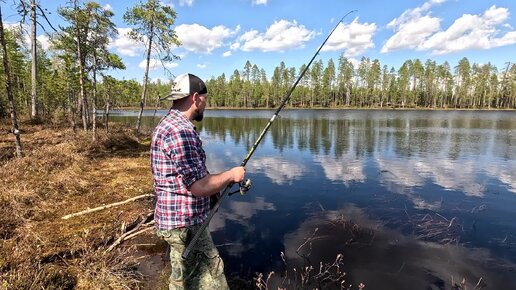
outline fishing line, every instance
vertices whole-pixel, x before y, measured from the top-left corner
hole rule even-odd
[[[290,98],[294,90],[320,51],[337,28],[343,21],[346,16],[356,11],[357,10],[352,10],[342,17],[333,28],[324,41],[319,47],[311,59],[290,89],[288,93],[265,127],[240,165],[244,167],[252,156],[254,152],[277,117]],[[230,190],[234,183],[230,183],[223,191],[220,195],[220,197],[211,210],[207,218],[195,234],[187,246],[182,254],[182,258],[186,259],[201,235],[202,234],[217,211],[222,201],[230,192]],[[248,183],[246,179],[245,183]]]

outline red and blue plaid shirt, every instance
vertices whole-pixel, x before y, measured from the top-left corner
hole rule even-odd
[[[205,164],[206,156],[202,146],[202,142],[193,123],[177,110],[171,109],[167,115],[163,118],[154,130],[151,145],[151,163],[154,182],[154,190],[156,195],[155,220],[155,225],[158,230],[167,230],[194,225],[204,222],[209,212],[210,197],[195,197],[189,189],[194,182],[206,176],[208,172]]]

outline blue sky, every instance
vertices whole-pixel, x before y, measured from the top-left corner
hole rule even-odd
[[[173,50],[182,59],[167,65],[174,75],[191,72],[205,79],[225,73],[228,79],[235,69],[241,70],[247,60],[266,70],[269,79],[275,67],[283,60],[287,67],[297,68],[308,62],[338,20],[351,10],[358,10],[347,16],[318,56],[325,63],[331,57],[336,63],[341,54],[356,62],[365,56],[398,69],[405,60],[419,58],[423,63],[429,58],[441,63],[447,60],[453,68],[461,58],[466,57],[472,62],[481,64],[490,62],[502,70],[506,62],[516,62],[516,0],[462,0],[394,1],[366,0],[361,1],[325,0],[312,1],[278,0],[163,0],[162,4],[171,5],[177,13],[175,29],[183,45]],[[119,30],[119,37],[111,42],[111,49],[122,57],[128,70],[112,72],[115,77],[141,81],[143,77],[144,46],[135,43],[126,37],[126,32],[130,29],[122,20],[123,14],[138,1],[99,0],[100,5],[115,12],[114,21]],[[66,4],[67,0],[40,1],[42,6],[51,12],[50,19],[56,24],[63,24],[55,9]],[[11,9],[10,0],[1,6],[5,23],[19,22],[19,17]],[[152,79],[169,79],[163,69],[156,65],[149,74]],[[37,37],[46,47],[48,40],[40,28]]]

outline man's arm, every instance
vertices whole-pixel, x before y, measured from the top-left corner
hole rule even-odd
[[[214,194],[218,193],[224,188],[231,182],[236,183],[240,182],[244,179],[245,171],[245,167],[238,166],[226,171],[222,172],[218,174],[209,174],[193,183],[190,188],[191,193],[195,196],[210,196]]]

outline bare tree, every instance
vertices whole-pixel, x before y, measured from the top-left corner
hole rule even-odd
[[[37,120],[39,117],[38,109],[37,78],[38,74],[37,69],[37,31],[37,24],[45,30],[44,26],[38,22],[38,16],[43,17],[48,25],[55,31],[57,31],[47,17],[46,14],[39,4],[37,0],[19,0],[18,5],[18,11],[22,17],[22,23],[24,23],[26,18],[30,13],[30,32],[29,34],[31,42],[31,55],[32,59],[31,74],[31,111],[30,116],[32,120]]]
[[[8,54],[2,16],[1,7],[0,8],[0,42],[2,47],[3,57],[3,62],[5,77],[6,91],[8,96],[8,100],[11,118],[12,124],[12,132],[15,136],[15,147],[17,157],[22,157],[22,150],[20,138],[20,132],[18,127],[17,116],[15,107],[13,94],[12,87],[12,83],[11,72],[9,67]]]
[[[31,12],[31,34],[30,32],[31,40],[31,52],[32,56],[31,77],[31,119],[35,120],[38,118],[37,105],[37,46],[36,33],[37,35],[36,28],[36,6],[37,8],[36,0],[31,0],[30,6]]]

